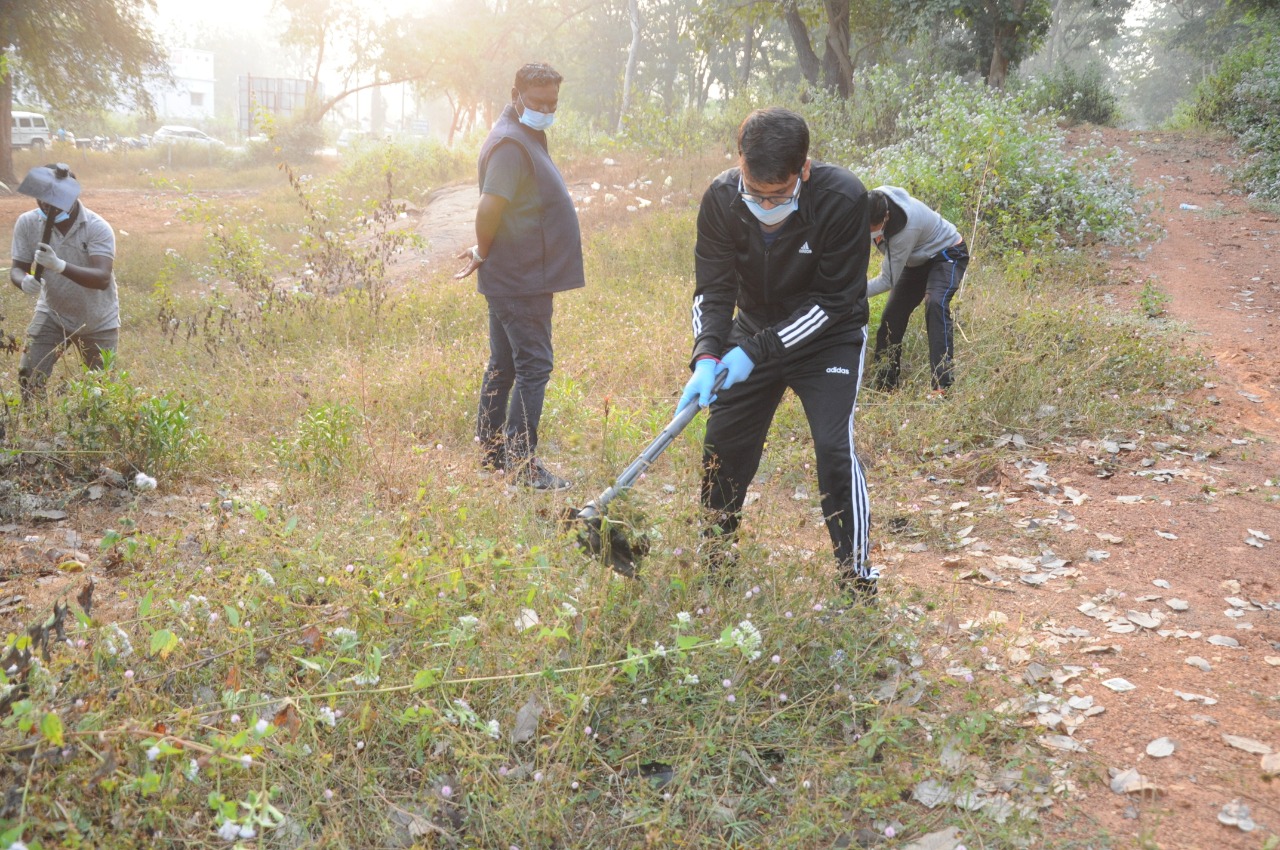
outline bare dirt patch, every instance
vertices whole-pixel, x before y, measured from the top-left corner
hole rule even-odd
[[[1107,131],[1107,141],[1128,151],[1166,235],[1141,259],[1119,258],[1111,266],[1103,296],[1121,310],[1138,309],[1143,285],[1149,282],[1170,297],[1165,309],[1188,344],[1210,357],[1205,386],[1195,394],[1208,430],[1185,432],[1171,420],[1168,432],[1121,435],[1069,445],[1029,448],[990,490],[964,479],[924,482],[904,511],[932,515],[964,538],[943,552],[889,535],[886,552],[896,578],[949,596],[959,618],[996,617],[1010,642],[998,674],[1023,678],[1052,698],[1026,717],[1043,725],[1047,735],[1069,734],[1082,753],[1070,754],[1047,745],[1049,755],[1081,761],[1092,769],[1093,779],[1077,786],[1088,821],[1066,822],[1057,808],[1046,817],[1055,829],[1083,837],[1101,826],[1121,848],[1258,848],[1280,831],[1280,795],[1262,768],[1263,753],[1240,749],[1235,735],[1280,753],[1280,480],[1280,395],[1280,274],[1275,261],[1280,222],[1231,189],[1227,174],[1238,154],[1227,141],[1195,136]],[[1135,770],[1151,790],[1119,793],[1111,789],[1113,771]],[[1232,804],[1247,806],[1255,828],[1249,832],[1219,819]],[[1147,747],[1162,737],[1174,740],[1173,755],[1149,756]],[[1130,788],[1143,787],[1130,773]]]

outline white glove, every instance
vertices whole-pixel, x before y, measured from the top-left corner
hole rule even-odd
[[[29,273],[23,277],[20,285],[23,292],[32,296],[37,296],[41,293],[42,283]]]
[[[60,274],[65,270],[67,263],[59,257],[48,244],[40,243],[37,248],[34,258],[35,263],[56,273]]]

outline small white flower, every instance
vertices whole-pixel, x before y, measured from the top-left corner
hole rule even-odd
[[[686,611],[677,612],[677,621],[682,624],[689,624],[692,620],[692,615]]]
[[[255,733],[259,735],[264,735],[269,727],[268,721],[261,717],[255,724],[254,729]]]
[[[184,777],[189,781],[194,782],[199,772],[199,765],[195,759],[189,759],[188,763],[184,769],[183,772]]]
[[[495,719],[488,720],[487,729],[487,733],[489,737],[495,740],[500,739],[500,726],[499,721]]]
[[[253,761],[252,756],[248,754],[245,754],[240,757],[239,761],[244,768],[248,768],[252,766]]]
[[[137,489],[142,491],[155,490],[157,487],[157,481],[154,477],[149,476],[142,472],[138,472],[135,477],[134,484]]]
[[[158,746],[153,746],[147,749],[146,754],[149,761],[156,761],[162,752]]]
[[[228,842],[235,842],[238,838],[240,829],[240,825],[234,821],[227,820],[218,828],[218,836]]]
[[[336,727],[337,718],[333,710],[328,705],[320,708],[317,714],[319,720],[330,727]]]

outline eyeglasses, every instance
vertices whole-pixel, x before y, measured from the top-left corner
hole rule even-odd
[[[796,185],[790,194],[778,195],[766,195],[749,192],[745,190],[745,184],[740,176],[739,187],[739,195],[745,202],[761,205],[767,203],[774,207],[790,203],[799,194],[799,186],[801,181],[797,178]]]

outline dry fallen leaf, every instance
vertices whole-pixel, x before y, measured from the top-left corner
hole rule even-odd
[[[1228,745],[1252,754],[1265,755],[1270,754],[1273,752],[1270,746],[1262,742],[1250,738],[1222,733],[1222,740]]]
[[[511,735],[512,741],[518,743],[528,742],[536,735],[539,717],[543,709],[536,696],[531,696],[518,712]]]
[[[1113,773],[1110,785],[1112,792],[1119,794],[1148,793],[1158,794],[1162,791],[1157,785],[1141,775],[1136,769],[1132,768],[1120,771],[1113,768],[1109,770]]]

